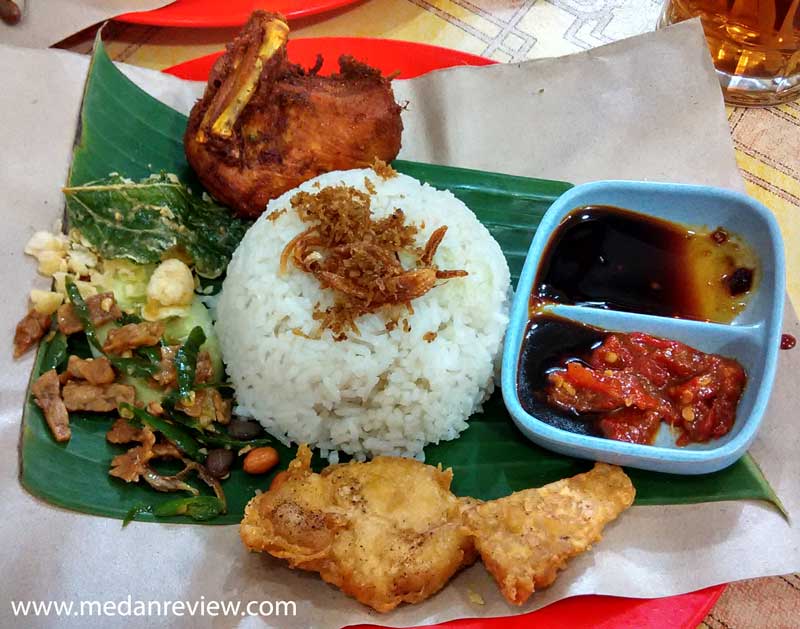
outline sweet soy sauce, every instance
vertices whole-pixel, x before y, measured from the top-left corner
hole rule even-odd
[[[575,210],[564,219],[551,238],[543,255],[532,297],[541,300],[584,305],[647,314],[724,322],[731,321],[745,306],[756,277],[755,256],[739,239],[720,228],[712,231],[671,222],[610,206],[586,206]]]
[[[517,389],[520,404],[530,414],[555,427],[575,433],[587,435],[601,436],[592,415],[571,415],[548,405],[544,391],[547,384],[547,375],[553,370],[561,367],[565,358],[585,355],[605,340],[607,333],[602,330],[570,321],[553,315],[538,314],[529,321],[523,341],[519,361]]]

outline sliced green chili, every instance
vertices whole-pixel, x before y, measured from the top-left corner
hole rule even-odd
[[[122,522],[122,528],[126,527],[138,514],[143,513],[148,513],[152,511],[152,506],[143,504],[137,504],[132,507],[128,511],[125,516]]]
[[[206,340],[206,336],[201,326],[196,326],[191,331],[186,341],[177,351],[174,360],[177,375],[178,395],[180,399],[184,399],[189,396],[194,387],[198,352],[200,347]]]
[[[202,436],[198,435],[197,439],[206,446],[219,447],[228,447],[237,449],[249,446],[258,447],[274,444],[273,440],[266,438],[255,438],[251,440],[241,440],[235,439],[221,433],[215,433],[205,432]]]
[[[161,360],[161,348],[158,346],[152,346],[150,347],[140,347],[135,350],[136,354],[150,362],[158,364]]]
[[[222,432],[216,432],[209,430],[203,428],[197,420],[177,411],[171,410],[171,418],[182,425],[191,429],[195,439],[204,446],[217,447],[228,447],[234,449],[238,449],[249,446],[255,447],[259,447],[273,444],[273,439],[261,437],[248,440],[244,440],[236,439]],[[166,408],[163,401],[162,402],[162,407]]]
[[[154,515],[161,517],[180,515],[185,515],[199,521],[204,521],[212,519],[224,511],[224,506],[222,502],[219,498],[212,496],[197,496],[189,498],[180,498],[167,501],[155,507],[153,510]]]
[[[88,307],[81,295],[77,286],[71,278],[67,277],[65,281],[65,288],[75,314],[82,324],[87,338],[91,345],[102,352],[102,345],[97,338],[95,329],[91,320]]]
[[[133,324],[137,324],[142,322],[142,318],[137,315],[130,313],[123,313],[121,317],[117,320],[120,325]]]
[[[53,369],[57,370],[67,360],[67,338],[62,332],[57,332],[50,340],[47,344],[41,365],[41,373],[45,373]]]
[[[147,425],[152,429],[162,433],[168,440],[172,442],[191,459],[202,462],[205,458],[205,454],[200,451],[201,447],[194,437],[180,426],[153,415],[144,410],[123,402],[119,409],[125,410],[133,414],[134,418]]]

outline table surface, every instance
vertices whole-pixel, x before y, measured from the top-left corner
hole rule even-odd
[[[384,37],[445,46],[507,62],[572,53],[654,29],[662,0],[433,0],[366,0],[341,10],[292,23],[293,37],[344,36]],[[788,292],[794,304],[800,303],[800,178],[800,101],[775,107],[754,109],[728,107],[727,111],[737,159],[749,193],[770,208],[779,220],[786,247]],[[700,627],[722,629],[793,627],[800,616],[800,574],[746,581],[730,585]],[[113,59],[159,70],[218,50],[231,40],[238,29],[189,30],[110,23],[104,38]],[[61,47],[81,52],[89,52],[94,33],[92,28],[61,43]]]

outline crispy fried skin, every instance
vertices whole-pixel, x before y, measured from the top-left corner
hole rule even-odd
[[[269,200],[324,172],[370,166],[377,158],[387,162],[395,158],[400,148],[402,123],[389,80],[381,77],[380,72],[345,55],[339,59],[340,73],[323,77],[289,62],[286,56],[288,27],[281,16],[257,10],[212,69],[204,96],[192,109],[184,140],[187,158],[209,193],[243,217],[256,217],[263,212]]]
[[[415,603],[426,599],[444,586],[454,573],[475,561],[474,545],[461,524],[460,502],[449,490],[452,474],[410,459],[379,457],[369,463],[353,463],[329,467],[320,474],[312,473],[309,467],[311,452],[302,445],[282,483],[276,488],[252,500],[246,509],[240,532],[245,545],[252,550],[263,551],[287,560],[291,567],[319,572],[323,579],[349,595],[381,612],[390,611],[403,602]]]
[[[593,471],[537,489],[525,490],[487,504],[471,498],[457,498],[449,491],[453,473],[409,459],[380,457],[368,463],[351,463],[329,467],[317,475],[310,470],[310,449],[301,445],[296,458],[267,492],[250,500],[239,531],[246,548],[287,560],[290,567],[319,572],[323,579],[377,611],[388,612],[403,602],[418,603],[440,590],[457,571],[475,561],[477,550],[508,600],[521,605],[535,589],[549,585],[569,558],[583,551],[600,538],[601,529],[632,503],[634,490],[625,473],[617,467],[597,463]]]
[[[632,504],[635,492],[629,478],[619,467],[598,463],[591,471],[538,488],[519,491],[507,497],[485,503],[465,512],[465,523],[474,537],[476,546],[486,567],[493,576],[506,599],[517,605],[523,604],[535,590],[550,586],[570,558],[587,550],[600,539],[603,528]]]

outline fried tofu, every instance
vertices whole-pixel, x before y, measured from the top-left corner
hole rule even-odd
[[[322,578],[361,602],[381,612],[390,611],[403,602],[414,603],[422,601],[441,589],[458,570],[474,562],[476,555],[472,539],[462,525],[460,501],[449,491],[452,473],[408,459],[381,456],[369,463],[352,463],[329,467],[319,475],[310,470],[311,451],[302,445],[280,486],[253,499],[247,507],[240,531],[244,543],[250,550],[266,552],[287,561],[292,568],[319,572]]]
[[[381,456],[368,463],[353,462],[329,467],[317,474],[310,469],[311,451],[304,444],[279,484],[249,502],[239,531],[246,548],[286,560],[292,568],[318,572],[324,580],[377,611],[388,612],[404,602],[417,603],[439,591],[454,574],[480,556],[509,602],[522,605],[534,590],[549,586],[570,558],[588,549],[600,536],[602,529],[633,503],[634,490],[626,474],[618,467],[598,463],[591,472],[535,489],[525,490],[495,501],[483,502],[470,498],[457,498],[450,490],[452,472],[411,459]]]
[[[632,504],[635,494],[631,481],[620,467],[599,463],[591,471],[538,488],[520,491],[503,498],[487,502],[465,512],[465,521],[487,570],[492,574],[505,598],[513,604],[522,605],[534,591],[551,585],[570,558],[584,552],[600,539],[603,528]]]

